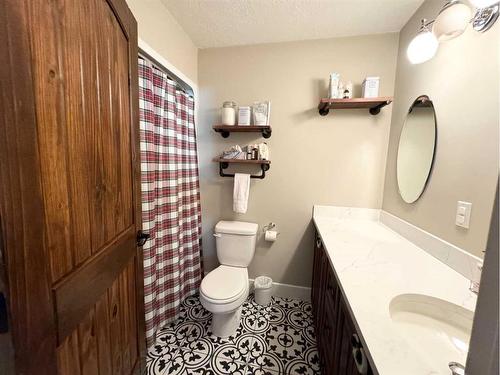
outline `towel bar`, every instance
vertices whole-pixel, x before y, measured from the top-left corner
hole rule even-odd
[[[232,177],[236,176],[234,174],[230,174],[224,173],[224,169],[226,169],[230,166],[228,162],[219,162],[219,175],[222,177]],[[250,178],[255,179],[264,179],[265,177],[265,172],[269,170],[271,165],[267,164],[261,164],[260,166],[261,168],[261,172],[263,172],[259,175],[250,175]]]

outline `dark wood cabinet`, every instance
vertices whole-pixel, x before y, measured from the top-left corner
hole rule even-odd
[[[318,234],[316,234],[314,252],[312,291],[312,302],[318,348],[322,366],[322,375],[357,375],[361,374],[372,375],[373,371],[368,363],[357,332],[335,274]]]

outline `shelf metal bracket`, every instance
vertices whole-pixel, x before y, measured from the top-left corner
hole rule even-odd
[[[271,128],[265,128],[263,129],[262,130],[262,134],[263,138],[266,138],[267,139],[271,137],[272,132]]]
[[[262,137],[267,139],[271,137],[272,133],[272,129],[269,127],[265,128],[262,128],[261,132],[262,136]],[[215,129],[216,132],[220,133],[223,138],[227,138],[230,136],[231,132],[231,130],[227,130]]]
[[[325,116],[328,115],[329,111],[329,104],[327,103],[325,103],[318,108],[319,113],[321,116]]]
[[[382,103],[369,109],[370,114],[372,115],[376,115],[380,113],[381,108],[382,108],[392,103],[390,102],[392,101],[386,101]]]
[[[261,170],[261,174],[259,175],[251,175],[250,178],[255,179],[264,179],[266,175],[266,171],[270,170],[270,166],[271,165],[262,163],[261,165],[260,163]],[[226,169],[230,166],[228,162],[219,162],[219,175],[222,177],[234,177],[235,175],[236,174],[232,174],[224,173],[224,169]]]

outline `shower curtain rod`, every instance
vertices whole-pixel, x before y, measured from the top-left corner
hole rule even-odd
[[[173,80],[180,89],[189,96],[194,98],[194,91],[190,85],[173,73],[162,64],[146,52],[139,47],[139,57],[145,58],[151,61],[154,65],[165,73],[166,73],[169,78]]]

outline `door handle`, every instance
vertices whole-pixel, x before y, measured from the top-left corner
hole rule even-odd
[[[141,230],[140,229],[137,233],[136,242],[137,240],[137,246],[142,247],[150,237],[150,234],[146,233],[145,233]]]
[[[217,238],[221,238],[222,236],[222,235],[218,233],[214,233],[213,236]]]

